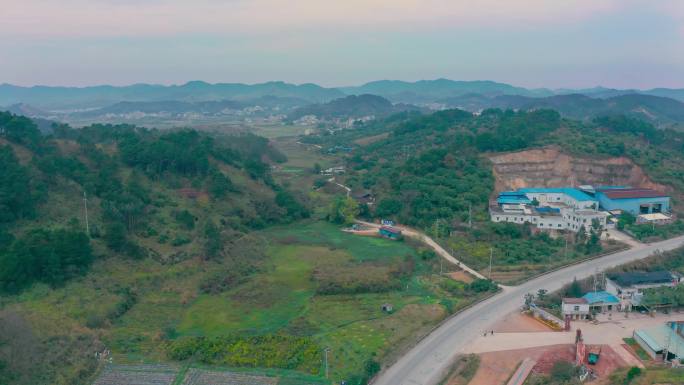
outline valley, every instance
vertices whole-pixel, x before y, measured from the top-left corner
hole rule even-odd
[[[257,381],[298,384],[365,383],[445,320],[496,292],[497,286],[489,279],[476,279],[409,236],[397,241],[342,232],[357,219],[373,222],[389,219],[427,234],[445,250],[478,273],[501,284],[516,285],[545,272],[626,248],[620,241],[603,237],[596,242],[562,233],[532,232],[529,226],[489,222],[488,209],[497,192],[524,186],[557,186],[582,183],[635,185],[670,191],[676,200],[683,188],[675,176],[684,156],[677,153],[682,134],[618,122],[603,122],[594,141],[581,140],[595,128],[564,119],[552,111],[518,112],[492,110],[482,115],[450,110],[429,114],[403,113],[335,133],[308,132],[300,126],[253,126],[252,130],[268,139],[240,130],[215,128],[198,130],[149,130],[127,125],[93,125],[78,129],[62,126],[45,138],[29,120],[6,114],[3,138],[7,181],[26,190],[24,196],[9,196],[26,211],[6,211],[3,227],[9,246],[2,250],[4,296],[0,304],[0,326],[22,338],[6,342],[13,346],[28,340],[20,360],[0,355],[19,383],[44,376],[55,384],[88,384],[114,376],[134,376],[136,365],[159,365],[163,377],[171,366],[175,383],[245,375]],[[62,230],[82,240],[83,262],[64,259],[59,281],[48,269],[50,252],[64,253],[54,239]],[[11,280],[13,261],[30,252],[46,268],[24,273],[31,281]],[[680,235],[681,220],[645,236],[670,237]],[[31,373],[20,364],[28,358],[40,363],[42,371]],[[45,360],[38,350],[55,357],[70,357],[68,366]],[[46,249],[24,251],[22,244],[40,239]],[[616,146],[613,141],[634,144],[629,148]],[[55,229],[45,234],[35,231],[40,227]],[[88,207],[89,223],[85,228],[85,203]],[[575,132],[570,142],[564,131]]]

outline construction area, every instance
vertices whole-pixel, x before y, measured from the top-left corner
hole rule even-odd
[[[663,356],[647,357],[645,352],[634,339],[635,332],[656,330],[662,325],[676,325],[675,332],[681,332],[684,314],[647,314],[631,313],[628,318],[622,314],[609,317],[605,316],[593,321],[572,321],[569,331],[564,330],[564,325],[552,326],[544,320],[527,311],[509,314],[501,320],[490,330],[482,330],[481,334],[463,351],[467,354],[476,355],[479,361],[477,369],[469,380],[465,382],[458,374],[446,379],[445,385],[511,385],[536,384],[533,379],[539,376],[549,376],[559,362],[572,366],[577,380],[583,383],[610,385],[609,376],[618,369],[635,367],[642,368],[646,365],[662,365]],[[671,347],[670,357],[679,350]]]

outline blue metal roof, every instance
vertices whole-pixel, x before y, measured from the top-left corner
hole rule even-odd
[[[497,199],[497,203],[502,204],[529,204],[532,202],[526,197],[501,197]]]
[[[516,191],[526,193],[560,193],[565,194],[569,196],[578,201],[597,201],[595,198],[580,190],[575,188],[566,187],[564,188],[523,188]]]
[[[596,292],[590,292],[584,295],[583,297],[590,305],[596,303],[619,303],[619,299],[610,293],[603,291]]]
[[[531,200],[523,193],[516,191],[506,191],[500,193],[496,203],[501,204],[531,204]]]
[[[540,213],[560,213],[560,209],[559,208],[549,207],[539,207],[535,208],[535,210]]]
[[[500,193],[499,196],[519,196],[524,195],[524,194],[518,191],[504,191]]]

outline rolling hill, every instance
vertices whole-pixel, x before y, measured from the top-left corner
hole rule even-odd
[[[288,115],[288,120],[295,120],[307,115],[313,115],[320,119],[360,118],[369,116],[378,117],[385,117],[398,112],[407,111],[417,111],[422,110],[418,107],[401,103],[393,104],[388,100],[380,96],[367,94],[363,94],[358,96],[352,95],[321,104],[315,104],[299,108]]]

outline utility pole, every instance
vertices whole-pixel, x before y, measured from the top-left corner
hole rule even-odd
[[[84,205],[85,217],[86,233],[89,238],[90,238],[89,225],[88,216],[87,199],[87,195],[85,190],[84,189],[83,195]]]
[[[494,248],[490,247],[490,251],[489,266],[488,277],[490,281],[491,279],[492,264],[493,254],[493,249]]]
[[[324,350],[325,364],[325,374],[326,380],[329,376],[329,371],[328,358],[328,354],[330,350],[331,349],[326,347]]]

